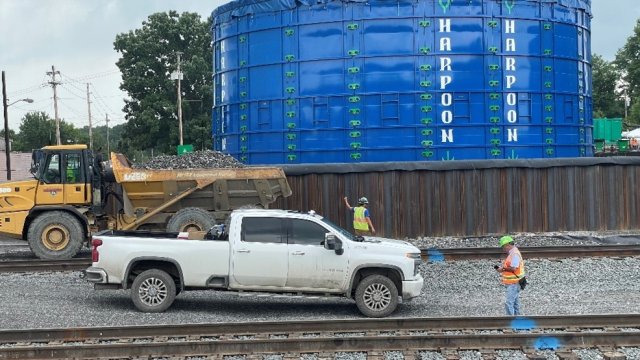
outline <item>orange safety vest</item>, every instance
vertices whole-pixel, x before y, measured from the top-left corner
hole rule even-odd
[[[354,207],[354,215],[353,226],[355,230],[368,231],[369,227],[365,217],[365,212],[366,208],[364,206]]]
[[[512,257],[514,253],[518,255],[520,259],[519,267],[514,272],[506,271],[501,273],[502,279],[502,284],[508,285],[517,284],[521,278],[525,276],[524,261],[519,250],[515,246],[503,263],[503,268],[511,267]]]

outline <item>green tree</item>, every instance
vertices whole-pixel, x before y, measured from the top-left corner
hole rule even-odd
[[[44,112],[32,112],[26,114],[21,120],[19,128],[19,132],[15,137],[13,148],[14,151],[20,151],[29,152],[34,149],[40,148],[44,146],[56,144],[56,131],[55,120],[51,118]],[[60,123],[60,135],[62,144],[75,144],[82,143],[82,137],[80,132],[71,124],[61,120]]]
[[[640,105],[636,105],[640,102],[639,95],[640,97],[640,19],[638,19],[632,35],[627,40],[626,44],[618,51],[615,63],[622,72],[626,88],[627,94],[631,100],[631,111],[627,120],[636,124],[640,123]]]
[[[204,22],[197,13],[178,13],[174,11],[166,13],[156,13],[149,16],[139,29],[117,35],[114,44],[115,49],[121,56],[117,63],[122,75],[121,89],[129,94],[129,99],[125,100],[124,111],[127,119],[119,146],[123,152],[130,154],[137,150],[155,149],[156,153],[175,153],[175,147],[179,142],[177,114],[177,94],[175,81],[170,80],[170,74],[176,70],[177,52],[183,52],[181,70],[184,75],[181,86],[183,102],[183,138],[185,144],[193,144],[195,148],[211,147],[211,130],[209,110],[212,106],[212,80],[211,18]]]
[[[617,85],[621,79],[621,75],[614,64],[606,60],[600,55],[594,54],[592,63],[593,75],[593,105],[594,117],[599,118],[616,118],[623,117],[624,111],[624,102],[616,91]]]

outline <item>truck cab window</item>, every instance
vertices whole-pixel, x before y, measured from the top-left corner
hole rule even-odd
[[[57,184],[61,183],[60,168],[60,158],[59,154],[49,154],[47,160],[46,164],[45,169],[42,175],[42,181],[49,184]]]
[[[316,245],[321,246],[328,230],[322,226],[311,221],[298,219],[292,219],[290,231],[288,235],[288,244],[311,245]]]
[[[83,183],[82,173],[80,168],[81,160],[79,153],[71,153],[69,154],[65,154],[65,175],[66,183],[72,184],[77,183]]]
[[[260,217],[244,217],[242,220],[242,241],[247,242],[274,243],[282,243],[283,241],[284,224],[283,219],[278,218]]]

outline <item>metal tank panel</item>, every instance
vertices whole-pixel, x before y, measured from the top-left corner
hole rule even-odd
[[[590,0],[393,0],[349,1],[241,0],[224,5],[213,11],[214,67],[214,109],[213,114],[214,148],[230,154],[249,164],[354,162],[581,157],[593,155],[591,96]]]

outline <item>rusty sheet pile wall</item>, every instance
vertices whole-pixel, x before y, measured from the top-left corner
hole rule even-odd
[[[540,232],[586,230],[592,231],[640,229],[640,193],[636,189],[640,180],[640,158],[584,158],[582,159],[461,161],[441,163],[395,163],[316,165],[294,165],[284,167],[293,192],[291,197],[280,200],[271,207],[301,210],[314,209],[347,229],[351,229],[351,216],[342,203],[342,196],[348,196],[352,204],[361,196],[368,196],[374,224],[380,236],[398,238],[428,236],[501,234],[509,232]]]

